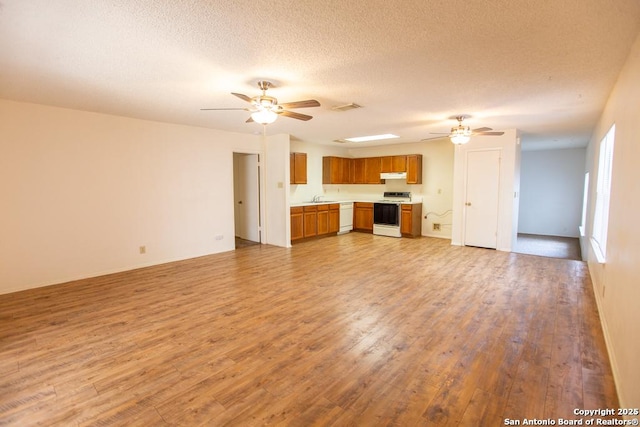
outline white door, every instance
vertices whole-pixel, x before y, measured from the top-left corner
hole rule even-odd
[[[466,185],[466,195],[464,209],[465,218],[464,245],[497,249],[497,238],[499,203],[500,150],[484,150],[467,152]]]
[[[235,235],[242,239],[256,242],[260,242],[260,226],[259,181],[258,154],[234,153],[234,197],[235,207],[234,211],[235,227]]]

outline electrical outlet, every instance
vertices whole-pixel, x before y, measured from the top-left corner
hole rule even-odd
[[[440,231],[441,229],[441,224],[439,223],[434,223],[432,224],[433,226],[433,231]]]
[[[142,254],[146,254],[146,245],[145,247],[144,245],[139,247],[139,253]]]
[[[215,238],[215,240],[223,240],[224,236],[222,235],[216,235]]]

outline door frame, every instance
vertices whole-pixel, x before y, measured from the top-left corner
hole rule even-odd
[[[497,198],[496,227],[495,246],[489,249],[498,249],[500,240],[501,202],[502,176],[502,166],[503,149],[499,147],[492,147],[490,148],[484,148],[470,149],[465,151],[463,166],[463,172],[464,188],[463,199],[461,202],[462,220],[461,225],[461,244],[466,247],[467,243],[467,207],[465,204],[468,199],[469,194],[468,193],[469,189],[467,184],[468,178],[469,154],[472,153],[493,151],[497,152],[499,165],[498,176]]]
[[[264,205],[265,207],[265,191],[264,184],[265,180],[263,163],[264,153],[257,151],[243,151],[233,150],[232,155],[233,174],[232,172],[233,180],[232,185],[235,189],[236,180],[237,178],[234,158],[236,154],[243,155],[257,155],[257,176],[258,180],[256,189],[258,194],[258,225],[259,241],[262,245],[266,243],[265,221]],[[235,218],[236,213],[235,211],[237,208],[234,195],[234,211],[233,222],[234,238],[236,229]]]

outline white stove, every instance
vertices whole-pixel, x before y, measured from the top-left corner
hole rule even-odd
[[[383,192],[383,199],[377,201],[377,203],[390,203],[407,202],[411,202],[412,197],[410,192]]]
[[[401,237],[401,202],[411,202],[411,192],[384,192],[383,199],[374,203],[374,215],[373,234],[394,237]]]

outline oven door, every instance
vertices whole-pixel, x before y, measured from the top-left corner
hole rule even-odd
[[[374,203],[374,216],[373,220],[374,224],[399,227],[400,223],[400,204],[392,203]]]
[[[374,203],[374,215],[373,234],[394,237],[401,237],[400,224],[400,203]]]

